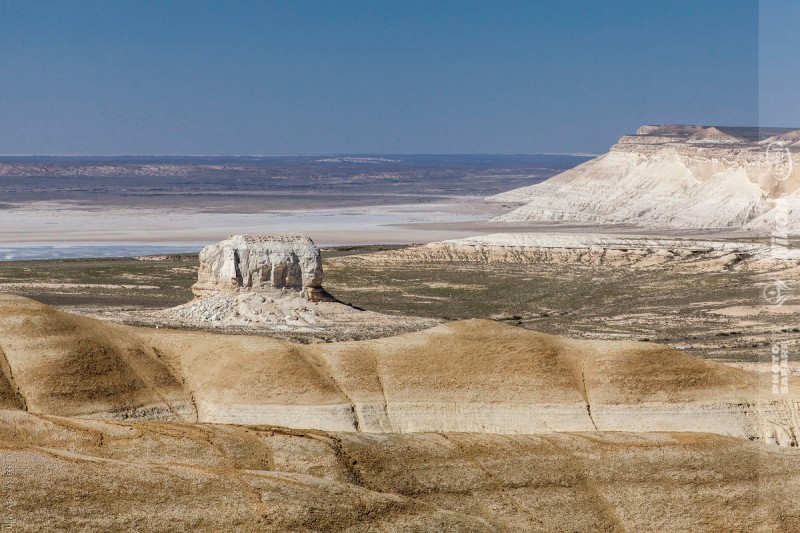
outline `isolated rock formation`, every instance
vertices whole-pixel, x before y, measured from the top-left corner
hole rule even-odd
[[[206,246],[199,254],[198,282],[191,287],[197,299],[184,305],[168,310],[165,315],[191,326],[218,324],[222,326],[258,324],[288,328],[312,328],[330,324],[320,314],[314,303],[336,301],[322,288],[323,268],[319,249],[310,238],[302,235],[259,235],[233,235],[217,244]]]
[[[605,154],[539,184],[514,190],[490,197],[490,201],[524,204],[518,208],[493,220],[511,222],[576,222],[635,225],[681,229],[732,228],[748,227],[765,229],[777,218],[770,213],[782,208],[787,212],[777,219],[793,233],[800,233],[800,190],[800,148],[796,141],[796,131],[747,128],[704,128],[695,126],[671,125],[667,126],[642,126],[635,135],[625,136]],[[782,196],[788,207],[778,205]]]
[[[388,335],[432,326],[440,321],[413,317],[397,317],[361,310],[340,302],[322,288],[323,270],[320,251],[310,238],[302,235],[234,235],[219,243],[204,247],[199,256],[198,280],[192,288],[196,298],[188,303],[156,313],[155,319],[160,325],[177,327],[208,328],[266,333],[283,336],[304,335],[309,340],[354,339]]]
[[[233,235],[222,242],[207,246],[201,251],[197,282],[193,287],[193,292],[200,297],[216,294],[234,295],[246,292],[255,292],[282,295],[293,291],[309,301],[331,300],[330,296],[322,288],[322,262],[319,250],[310,238],[302,235]]]

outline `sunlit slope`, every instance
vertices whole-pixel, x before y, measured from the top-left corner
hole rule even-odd
[[[623,136],[607,153],[537,184],[512,190],[490,197],[490,201],[522,205],[494,220],[509,222],[573,222],[603,224],[627,224],[650,227],[677,229],[737,228],[764,229],[778,218],[789,218],[791,228],[796,227],[798,212],[785,206],[795,206],[800,196],[800,151],[796,141],[798,131],[788,131],[763,141],[748,128],[704,128],[669,125],[660,127],[644,126],[634,135]]]
[[[571,340],[485,320],[469,320],[384,339],[315,345],[295,345],[271,339],[151,330],[146,335],[191,389],[201,421],[253,424],[265,423],[340,431],[389,432],[450,431],[504,433],[609,430],[634,431],[708,431],[787,444],[796,443],[795,430],[799,424],[797,395],[774,395],[770,376],[743,371],[651,343]],[[798,386],[792,378],[790,391]]]
[[[790,378],[789,395],[773,394],[771,377],[696,358],[654,343],[593,341],[560,338],[486,320],[454,322],[423,331],[381,339],[327,344],[299,345],[268,338],[123,327],[69,315],[25,299],[5,297],[0,303],[0,347],[5,355],[5,407],[25,408],[32,412],[73,416],[177,420],[245,424],[268,424],[330,431],[536,433],[559,431],[705,431],[796,446],[800,425],[796,379]]]

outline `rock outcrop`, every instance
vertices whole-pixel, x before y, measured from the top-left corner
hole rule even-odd
[[[768,244],[758,243],[605,234],[531,233],[499,233],[494,234],[442,241],[388,252],[352,256],[342,259],[352,264],[378,262],[402,263],[411,261],[451,263],[456,262],[509,263],[536,265],[584,265],[646,269],[669,269],[675,271],[699,272],[746,271],[753,272],[800,271],[800,250],[775,247]]]
[[[302,235],[262,235],[234,235],[219,243],[207,246],[201,251],[197,282],[192,288],[196,298],[192,301],[144,318],[166,327],[207,328],[267,333],[292,338],[301,334],[309,340],[352,339],[386,335],[433,326],[438,320],[389,316],[363,310],[341,303],[322,287],[323,271],[320,251],[310,238]]]
[[[283,295],[293,292],[310,301],[328,301],[333,299],[322,288],[323,269],[319,249],[310,238],[302,235],[233,235],[222,242],[207,246],[201,251],[197,283],[192,287],[195,295],[202,298],[212,294],[236,295],[241,293],[254,292]]]
[[[794,141],[796,133],[786,130],[765,130],[742,128],[702,128],[694,126],[642,126],[635,135],[625,136],[605,154],[539,184],[514,190],[490,197],[490,201],[524,204],[518,208],[493,220],[509,222],[577,222],[634,225],[680,229],[733,228],[765,228],[774,217],[770,214],[782,208],[779,204],[780,199],[789,205],[786,215],[779,219],[791,232],[800,233],[800,210],[794,208],[800,200],[800,147]]]

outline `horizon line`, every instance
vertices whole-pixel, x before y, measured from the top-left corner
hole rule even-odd
[[[114,154],[68,153],[61,154],[57,153],[50,154],[30,153],[0,154],[0,158],[13,157],[63,157],[67,158],[76,157],[170,157],[203,158],[232,157],[270,158],[287,157],[364,157],[387,156],[393,157],[412,156],[520,156],[543,155],[580,156],[599,156],[606,152],[507,152],[445,152],[439,153],[435,152],[401,153],[363,152],[361,153],[321,153],[299,154],[165,154],[126,154],[122,153]]]

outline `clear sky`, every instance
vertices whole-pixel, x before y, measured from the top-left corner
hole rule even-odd
[[[779,126],[800,128],[800,3],[796,0],[762,0],[760,4],[759,61],[759,93],[760,111],[759,118],[762,126]]]
[[[761,32],[776,30],[769,45],[795,57],[772,57],[769,76],[759,69],[759,4],[754,0],[472,1],[468,0],[258,1],[56,1],[0,0],[0,154],[217,154],[602,152],[620,136],[644,123],[758,124],[760,107],[765,118],[800,126],[797,110],[798,72],[789,81],[773,72],[792,64],[797,71],[799,2],[763,0],[773,5],[761,19]],[[771,90],[769,107],[759,101],[759,75],[762,94]]]

